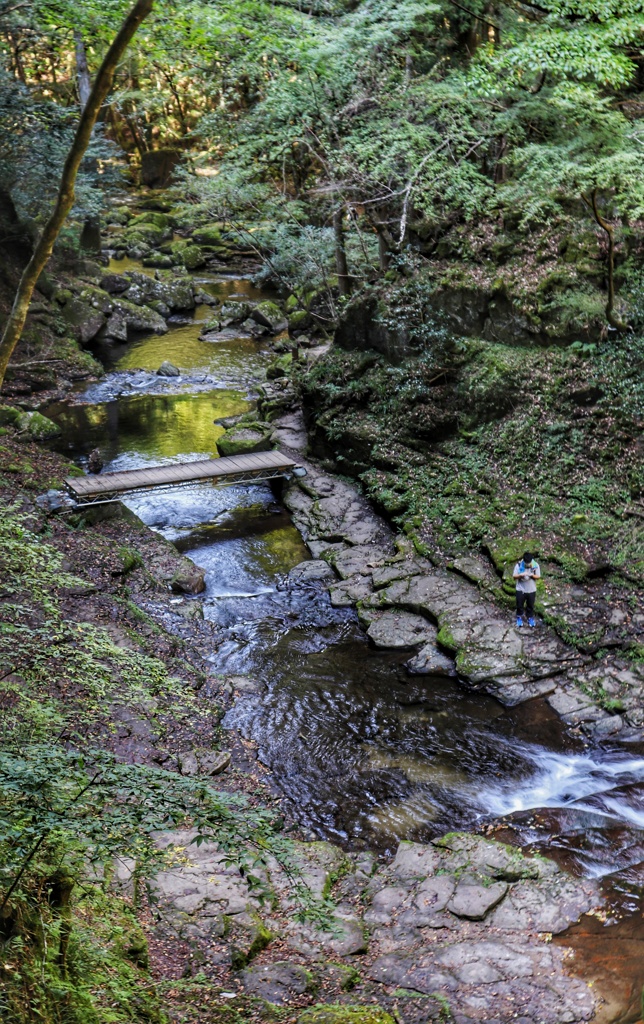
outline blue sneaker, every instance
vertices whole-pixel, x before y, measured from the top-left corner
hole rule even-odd
[[[529,627],[533,627],[533,629],[536,625],[536,620],[533,618],[529,618],[528,623]]]
[[[521,616],[517,616],[516,621],[516,626],[519,628],[523,626],[523,619]]]

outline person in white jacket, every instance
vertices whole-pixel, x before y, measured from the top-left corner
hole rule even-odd
[[[516,587],[516,627],[523,627],[523,619],[524,607],[527,608],[529,627],[535,627],[536,623],[534,616],[534,611],[536,595],[536,581],[541,577],[540,568],[531,551],[525,551],[521,560],[514,567],[513,576]]]

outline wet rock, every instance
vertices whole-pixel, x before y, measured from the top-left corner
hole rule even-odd
[[[251,995],[277,1005],[284,1005],[290,1003],[294,997],[300,996],[314,987],[314,980],[312,974],[301,965],[289,962],[279,962],[259,966],[255,966],[245,969],[241,975],[242,984],[245,991]]]
[[[333,570],[325,560],[313,559],[301,563],[295,566],[289,573],[289,579],[299,584],[322,580],[329,580],[335,578]]]
[[[259,424],[241,424],[226,431],[216,442],[218,451],[222,457],[266,451],[271,450],[270,430]]]
[[[176,568],[170,579],[170,586],[173,591],[182,593],[195,594],[202,593],[205,589],[205,570],[196,565],[187,558],[184,558],[180,566]]]
[[[164,360],[156,372],[158,376],[169,377],[176,377],[180,376],[180,370],[169,361]]]
[[[457,916],[475,920],[481,920],[501,901],[508,891],[508,886],[504,881],[485,886],[465,877],[460,880],[453,896],[447,905],[447,909]]]
[[[88,472],[94,474],[100,473],[103,467],[103,460],[99,448],[94,448],[90,453],[88,459]]]
[[[251,318],[261,325],[269,329],[273,334],[287,329],[288,323],[286,318],[282,311],[275,302],[265,301],[258,304],[250,313]]]
[[[359,601],[363,601],[370,596],[372,589],[370,581],[365,577],[358,575],[333,586],[329,590],[330,600],[333,607],[337,608],[342,607],[350,607],[354,605]],[[313,553],[313,546],[309,543],[309,546]]]
[[[421,616],[408,612],[393,610],[382,613],[368,628],[367,634],[376,647],[393,649],[398,648],[409,648],[435,639],[437,630]]]
[[[405,667],[410,674],[421,675],[433,675],[449,677],[457,676],[454,660],[439,651],[434,642],[430,642],[424,645],[418,653],[406,663]]]
[[[388,551],[380,546],[367,544],[352,546],[330,557],[331,561],[341,579],[346,579],[358,573],[371,575],[371,570],[382,562],[388,555]]]

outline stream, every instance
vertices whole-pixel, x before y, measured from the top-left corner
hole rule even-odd
[[[494,826],[496,837],[544,852],[574,872],[602,878],[614,913],[611,928],[594,919],[576,928],[576,949],[591,976],[608,972],[607,937],[624,957],[610,975],[624,978],[623,994],[613,996],[613,1021],[635,1021],[643,977],[641,888],[644,884],[644,756],[616,745],[588,749],[566,736],[556,715],[542,699],[508,710],[491,697],[467,690],[456,681],[408,675],[404,666],[410,655],[371,648],[352,610],[332,608],[322,584],[300,582],[289,572],[309,556],[302,539],[268,485],[221,488],[202,484],[128,497],[124,504],[207,571],[202,611],[215,625],[219,643],[209,656],[214,672],[249,676],[261,683],[260,693],[245,694],[227,714],[224,725],[255,741],[290,814],[316,835],[350,848],[370,847],[391,855],[400,839],[426,840],[450,830]],[[198,338],[212,311],[200,305],[191,317],[172,317],[168,334],[142,338],[100,353],[108,371],[105,378],[44,411],[62,427],[61,450],[84,465],[91,449],[100,447],[107,472],[217,455],[215,441],[223,430],[212,421],[246,411],[273,355],[263,341],[229,333],[215,344]],[[266,298],[248,279],[203,273],[194,276],[200,287],[227,302]],[[164,359],[181,367],[181,378],[162,378],[154,373]],[[112,265],[116,272],[143,267],[131,260]]]

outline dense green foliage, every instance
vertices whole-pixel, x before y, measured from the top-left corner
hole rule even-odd
[[[236,217],[268,218],[284,226],[267,246],[301,268],[300,277],[319,284],[335,272],[330,226],[333,210],[343,210],[350,273],[357,281],[386,270],[389,254],[412,246],[431,259],[456,258],[470,268],[506,260],[510,248],[535,272],[582,246],[573,274],[553,286],[587,323],[602,319],[596,292],[607,286],[606,231],[598,217],[617,232],[617,283],[639,263],[644,200],[641,115],[643,6],[640,0],[626,4],[579,2],[456,4],[449,0],[312,4],[304,11],[296,4],[194,0],[179,6],[166,0],[140,34],[135,53],[124,62],[103,126],[109,136],[136,156],[161,145],[191,149],[196,164],[212,174],[215,160],[220,179],[197,177],[183,195],[201,209],[225,206]],[[5,0],[0,16],[7,85],[0,116],[6,125],[25,104],[30,112],[9,155],[21,172],[15,186],[25,210],[44,192],[24,173],[24,145],[44,147],[40,161],[29,160],[28,169],[58,166],[55,152],[75,115],[78,44],[82,42],[91,74],[127,5],[123,0],[101,5],[34,0],[17,6]],[[311,231],[320,231],[316,267],[307,255],[316,244]]]
[[[216,792],[204,779],[188,778],[157,768],[122,763],[106,750],[117,708],[172,707],[174,718],[199,716],[191,690],[169,676],[165,664],[138,651],[118,646],[103,628],[66,619],[60,611],[60,595],[70,588],[88,585],[64,572],[59,551],[29,530],[30,522],[14,508],[5,507],[0,522],[0,561],[2,616],[0,627],[0,707],[2,711],[2,749],[0,753],[0,944],[3,950],[1,1011],[13,1020],[118,1021],[149,1019],[146,997],[136,1009],[129,1005],[138,985],[146,986],[145,978],[134,977],[113,944],[125,917],[136,930],[129,906],[109,893],[116,862],[129,858],[134,865],[135,890],[165,858],[154,838],[159,832],[189,824],[195,841],[214,840],[254,887],[262,888],[254,866],[270,853],[293,871],[289,842],[281,836],[275,814],[250,804],[245,797]],[[98,915],[104,949],[100,954],[86,920]],[[137,947],[143,964],[146,942],[140,937]],[[115,994],[119,975],[125,970],[122,991]]]

